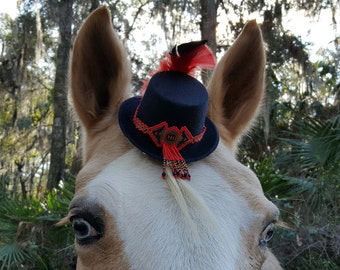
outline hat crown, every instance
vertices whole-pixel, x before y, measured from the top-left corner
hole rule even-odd
[[[140,104],[137,116],[146,124],[150,126],[156,125],[162,122],[166,122],[170,126],[175,126],[179,128],[186,126],[193,136],[201,133],[204,126],[208,104],[208,96],[205,86],[191,76],[177,71],[164,71],[156,74],[151,78],[143,98]]]

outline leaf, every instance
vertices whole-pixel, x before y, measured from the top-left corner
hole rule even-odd
[[[10,243],[12,244],[7,244],[0,246],[0,262],[2,262],[1,266],[1,270],[6,269],[18,269],[18,265],[25,261],[25,260],[30,258],[30,255],[22,248],[16,243]]]

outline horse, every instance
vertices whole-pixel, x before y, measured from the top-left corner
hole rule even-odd
[[[69,206],[69,212],[64,221],[71,221],[75,235],[75,247],[77,255],[77,269],[193,269],[198,270],[215,269],[282,269],[280,264],[267,245],[273,233],[273,228],[279,221],[279,209],[265,197],[260,182],[254,173],[236,159],[237,147],[241,139],[250,129],[260,110],[264,94],[265,68],[265,48],[260,28],[255,20],[249,21],[233,44],[219,61],[213,71],[207,90],[208,97],[206,114],[216,127],[219,139],[213,152],[204,158],[187,164],[191,176],[190,180],[177,179],[165,180],[160,177],[161,162],[147,155],[134,146],[122,131],[119,121],[119,109],[124,102],[131,97],[131,68],[127,53],[112,26],[110,11],[105,7],[100,7],[91,13],[83,24],[76,37],[71,56],[69,73],[72,102],[84,133],[83,144],[83,166],[76,178],[75,195]]]

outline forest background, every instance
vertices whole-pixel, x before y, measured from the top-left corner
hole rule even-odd
[[[129,52],[133,72],[131,94],[136,94],[149,71],[156,67],[160,58],[174,45],[193,40],[208,39],[210,46],[218,58],[228,49],[248,19],[256,18],[260,24],[267,47],[266,99],[259,120],[249,135],[243,140],[238,156],[241,161],[255,171],[261,181],[265,194],[281,209],[281,219],[288,224],[289,229],[278,229],[271,243],[272,248],[285,269],[340,269],[339,184],[340,160],[340,36],[338,23],[340,10],[340,0],[252,0],[237,1],[225,0],[202,0],[198,1],[174,0],[126,0],[122,1],[76,0],[12,0],[1,2],[0,11],[0,269],[68,269],[74,266],[73,234],[69,226],[55,227],[55,223],[67,213],[68,204],[72,198],[75,176],[81,167],[80,142],[82,135],[67,98],[68,94],[67,69],[72,42],[83,20],[97,7],[104,4],[111,10],[114,27]],[[16,14],[11,16],[4,12],[8,2],[15,2]],[[318,37],[315,44],[309,40],[311,36]],[[204,74],[201,79],[206,82],[209,74]],[[315,22],[308,33],[309,21]]]

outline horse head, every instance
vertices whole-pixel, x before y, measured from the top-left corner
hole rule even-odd
[[[209,153],[196,160],[185,162],[191,176],[191,180],[174,177],[165,163],[167,175],[161,177],[162,161],[141,151],[122,129],[130,121],[120,117],[123,104],[130,99],[131,69],[127,54],[113,29],[108,8],[102,7],[93,12],[82,25],[74,44],[70,67],[71,89],[72,100],[84,132],[83,145],[83,167],[77,176],[75,196],[71,203],[67,219],[72,222],[76,237],[77,269],[236,269],[281,269],[279,263],[266,245],[272,234],[272,227],[278,220],[279,212],[276,206],[265,197],[258,178],[251,170],[236,160],[235,154],[239,140],[249,129],[259,110],[264,91],[265,57],[264,45],[260,29],[255,21],[248,22],[240,35],[217,64],[207,88],[206,106],[204,112],[211,123],[209,139],[213,140]],[[134,126],[149,144],[155,143],[141,131],[151,129],[150,125],[140,121]],[[200,141],[205,134],[193,136],[194,143]],[[134,120],[138,120],[135,109]],[[176,155],[182,157],[177,150]]]

